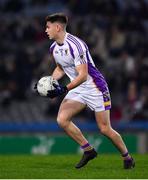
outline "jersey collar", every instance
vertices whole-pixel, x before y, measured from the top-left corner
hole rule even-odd
[[[66,41],[68,33],[66,31],[65,35],[64,40],[62,44],[60,44],[56,42],[58,46],[63,46]]]

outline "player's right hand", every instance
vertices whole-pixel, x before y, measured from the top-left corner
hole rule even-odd
[[[50,99],[51,97],[51,99],[64,94],[68,92],[68,90],[66,86],[64,86],[58,85],[53,83],[53,86],[56,88],[53,90],[48,91],[47,95]]]

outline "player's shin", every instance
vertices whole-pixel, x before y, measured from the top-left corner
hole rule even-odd
[[[68,135],[73,139],[81,146],[82,146],[88,143],[87,139],[85,138],[81,131],[74,123],[70,121],[66,127],[64,128],[63,128]]]

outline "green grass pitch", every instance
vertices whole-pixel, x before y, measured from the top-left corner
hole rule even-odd
[[[81,156],[79,155],[50,155],[46,156],[30,155],[6,155],[0,156],[0,178],[3,179],[60,179],[105,179],[103,178],[110,179],[144,179],[148,178],[148,155],[140,155],[134,154],[133,156],[136,162],[136,168],[129,170],[124,170],[121,157],[118,155],[103,155],[101,154],[95,159],[91,161],[84,167],[80,169],[75,169],[74,167],[76,163],[80,160]]]

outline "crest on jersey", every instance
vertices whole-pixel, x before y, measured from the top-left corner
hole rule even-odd
[[[84,59],[84,55],[82,53],[80,56],[81,59]]]

